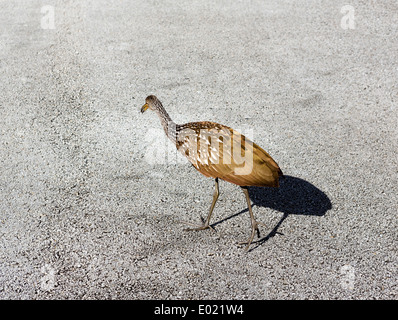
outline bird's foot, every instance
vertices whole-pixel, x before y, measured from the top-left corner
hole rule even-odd
[[[183,221],[183,223],[187,224],[193,227],[191,228],[185,228],[184,231],[195,231],[204,230],[210,228],[214,231],[216,230],[210,225],[209,225],[208,221],[206,221],[201,217],[202,224],[196,224],[189,222]]]
[[[257,230],[257,235],[259,239],[260,237],[259,225],[266,227],[266,225],[262,223],[255,220],[253,220],[252,223],[252,228],[250,238],[245,242],[240,242],[237,244],[241,245],[246,244],[245,251],[248,251],[250,246],[253,241],[255,233]]]

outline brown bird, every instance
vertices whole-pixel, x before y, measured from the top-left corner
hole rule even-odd
[[[248,244],[245,249],[248,250],[256,232],[260,238],[259,225],[265,225],[254,218],[247,187],[251,186],[272,187],[279,187],[279,177],[284,175],[278,165],[267,152],[240,133],[229,127],[213,122],[194,122],[183,124],[177,124],[173,122],[160,101],[153,94],[146,98],[145,104],[141,107],[141,114],[148,109],[155,111],[160,119],[163,128],[168,138],[175,144],[177,149],[185,156],[198,171],[207,177],[215,178],[215,189],[213,198],[207,218],[199,226],[189,223],[193,227],[185,230],[202,230],[210,227],[210,221],[215,204],[219,196],[219,187],[218,178],[240,186],[245,194],[251,221],[251,234],[247,242],[240,243]]]

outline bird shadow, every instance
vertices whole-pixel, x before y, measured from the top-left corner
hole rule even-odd
[[[283,213],[282,218],[267,235],[252,243],[257,245],[251,250],[256,248],[277,234],[282,234],[278,232],[279,228],[289,215],[322,216],[326,214],[326,212],[332,208],[331,202],[328,196],[322,191],[309,182],[299,178],[290,176],[283,176],[280,180],[280,188],[252,187],[248,188],[249,195],[252,202],[252,207],[265,207],[273,209]],[[239,215],[249,210],[247,208],[239,212],[215,223],[212,226],[216,225]]]

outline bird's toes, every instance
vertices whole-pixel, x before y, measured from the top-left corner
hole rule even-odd
[[[195,231],[204,230],[208,228],[212,228],[213,229],[212,227],[205,223],[206,222],[202,220],[202,222],[201,224],[197,224],[189,222],[187,222],[183,221],[184,224],[187,224],[191,226],[190,228],[185,228],[184,231]]]

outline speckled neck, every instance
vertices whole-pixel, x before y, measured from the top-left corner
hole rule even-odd
[[[158,99],[154,105],[154,109],[158,116],[161,122],[161,124],[168,138],[174,143],[176,143],[176,125],[174,121],[172,120],[167,112],[164,108],[162,104]]]

